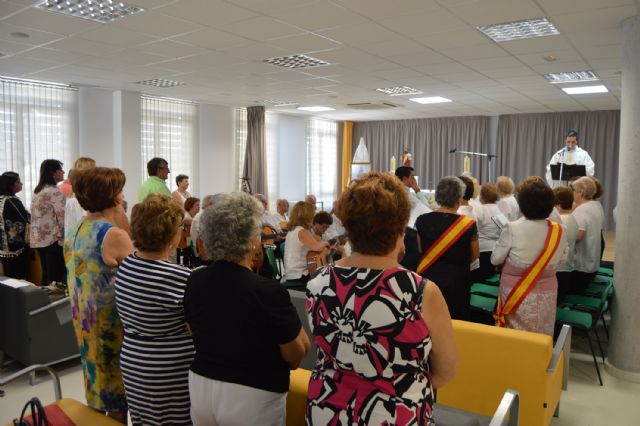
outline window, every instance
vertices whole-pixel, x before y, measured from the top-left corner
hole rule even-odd
[[[191,182],[198,182],[192,177],[193,167],[193,149],[196,141],[198,108],[196,104],[186,101],[146,96],[142,96],[141,100],[142,116],[141,130],[142,134],[141,155],[142,160],[141,169],[144,181],[148,177],[146,163],[154,157],[161,157],[168,161],[171,172],[167,182],[171,189],[175,186],[175,175],[184,174],[191,177]]]
[[[9,79],[0,79],[0,170],[5,171],[14,171],[19,173],[24,184],[23,192],[18,194],[25,202],[25,206],[29,208],[33,191],[38,182],[40,163],[46,159],[57,159],[64,163],[66,172],[71,166],[76,153],[78,128],[77,122],[78,112],[78,95],[76,89],[68,86]]]
[[[235,154],[235,163],[236,165],[234,175],[234,190],[242,191],[242,185],[241,178],[243,177],[247,135],[247,112],[245,108],[236,108],[234,111],[234,116]]]
[[[306,135],[307,158],[306,173],[306,193],[315,195],[321,207],[325,210],[330,210],[337,195],[338,184],[337,181],[338,174],[337,165],[337,123],[313,118],[307,122]]]

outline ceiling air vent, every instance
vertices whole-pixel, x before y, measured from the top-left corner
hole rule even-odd
[[[363,103],[359,103],[347,104],[346,106],[351,109],[370,110],[396,108],[401,106],[388,102],[365,102]]]

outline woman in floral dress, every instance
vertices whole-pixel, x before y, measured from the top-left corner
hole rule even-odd
[[[432,410],[434,388],[442,386],[456,374],[457,358],[451,321],[444,299],[437,285],[398,265],[398,258],[403,249],[404,230],[409,219],[410,205],[406,190],[397,178],[389,174],[369,173],[351,184],[337,202],[336,213],[346,229],[354,250],[353,254],[322,270],[319,275],[307,283],[307,309],[318,357],[309,385],[306,418],[308,425],[364,424],[369,425],[435,425]]]
[[[115,297],[115,283],[116,267],[134,250],[128,234],[115,225],[117,216],[123,214],[123,202],[122,189],[126,180],[122,170],[98,167],[80,172],[74,182],[74,192],[80,204],[87,212],[86,217],[69,229],[65,241],[64,253],[68,272],[68,284],[71,301],[73,321],[83,366],[85,393],[88,405],[125,423],[127,409],[124,386],[120,369],[120,352],[123,336],[122,325],[116,310]]]

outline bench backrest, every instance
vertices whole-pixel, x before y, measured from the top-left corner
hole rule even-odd
[[[459,368],[457,376],[438,392],[438,403],[489,416],[493,413],[507,388],[517,390],[520,394],[522,424],[533,425],[547,424],[555,409],[554,396],[548,393],[557,387],[558,399],[561,387],[562,362],[554,374],[546,373],[553,350],[553,342],[550,336],[529,332],[454,320],[454,331],[459,357]]]

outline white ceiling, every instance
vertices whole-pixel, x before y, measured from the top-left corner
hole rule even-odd
[[[35,9],[33,0],[0,0],[0,53],[0,75],[88,86],[108,87],[229,106],[251,106],[264,99],[290,100],[303,106],[320,105],[335,107],[336,111],[317,115],[335,119],[363,120],[611,109],[620,107],[621,21],[640,12],[640,0],[322,0],[128,0],[146,11],[108,25]],[[474,26],[546,16],[559,30],[561,35],[496,44],[476,30]],[[544,72],[594,70],[610,93],[571,96],[545,81]],[[263,59],[301,53],[330,62],[330,66],[292,71],[264,63]],[[392,97],[376,92],[375,88],[405,85],[424,91],[424,96],[442,96],[453,100],[447,104],[421,105],[408,101],[408,96]],[[184,86],[163,89],[136,85],[134,81],[162,78],[186,82]],[[401,106],[393,109],[362,111],[348,108],[345,104],[384,101]],[[30,38],[14,38],[13,32],[26,32]],[[550,54],[557,58],[553,63],[542,58]],[[295,108],[281,107],[275,109],[293,113]]]

